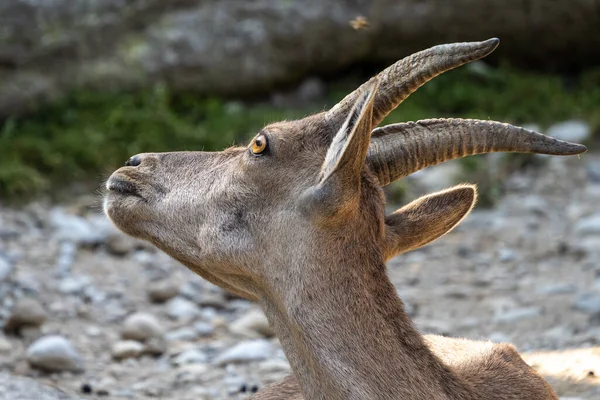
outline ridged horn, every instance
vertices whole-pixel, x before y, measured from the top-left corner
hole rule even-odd
[[[492,121],[452,118],[454,119],[432,119],[388,125],[372,131],[371,140],[366,162],[379,180],[381,187],[421,169],[454,159],[471,155],[495,152],[512,152],[560,155],[573,155],[582,153],[588,150],[585,146],[559,140],[530,130],[504,123]]]
[[[467,63],[484,57],[493,51],[499,44],[499,39],[492,38],[481,42],[469,42],[438,45],[408,56],[397,62],[378,74],[380,86],[375,99],[372,121],[372,127],[376,126],[405,99],[425,83],[442,73]],[[361,93],[364,85],[348,95],[326,113],[327,118],[335,129],[339,128]]]

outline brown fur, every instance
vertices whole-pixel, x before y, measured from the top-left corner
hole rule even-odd
[[[256,399],[497,399],[557,399],[550,386],[523,361],[512,346],[420,335],[415,328],[385,271],[385,261],[398,253],[424,245],[451,230],[470,210],[476,198],[474,186],[462,186],[419,199],[386,218],[384,211],[384,197],[378,180],[365,164],[378,81],[374,79],[365,86],[342,126],[335,126],[323,114],[267,126],[261,133],[269,142],[264,154],[254,155],[249,148],[234,148],[218,153],[194,152],[140,154],[140,163],[120,168],[107,182],[106,213],[122,231],[151,242],[206,279],[230,291],[260,303],[279,338],[295,375],[256,394]]]
[[[433,335],[425,335],[424,338],[427,345],[440,360],[452,368],[471,385],[479,388],[481,399],[496,399],[499,389],[507,399],[549,399],[556,398],[546,381],[536,373],[523,361],[514,347],[506,343],[499,344],[488,342],[451,338]],[[280,399],[297,400],[303,399],[300,387],[296,378],[292,375],[288,375],[283,379],[263,387],[256,395],[250,397],[251,400],[276,400]],[[526,385],[518,384],[525,379]]]

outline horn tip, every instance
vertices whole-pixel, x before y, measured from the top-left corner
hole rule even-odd
[[[588,150],[586,146],[581,144],[574,143],[561,141],[558,141],[557,145],[550,154],[562,156],[578,155],[584,153]]]
[[[586,146],[581,144],[571,143],[570,143],[572,147],[573,151],[572,155],[585,153],[588,150]]]
[[[481,43],[487,48],[489,52],[491,52],[497,48],[500,42],[499,38],[494,37],[486,40]]]

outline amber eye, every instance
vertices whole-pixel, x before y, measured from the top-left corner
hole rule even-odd
[[[263,153],[267,146],[267,138],[263,135],[261,134],[255,138],[251,146],[251,150],[253,154],[257,155]]]

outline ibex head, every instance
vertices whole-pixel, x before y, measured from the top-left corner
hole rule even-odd
[[[391,125],[373,130],[394,108],[419,87],[440,73],[489,54],[499,44],[496,38],[484,42],[441,45],[412,55],[396,63],[357,89],[329,111],[298,120],[274,123],[261,130],[247,146],[231,148],[221,152],[148,153],[136,155],[109,178],[105,203],[105,212],[119,228],[129,234],[151,242],[208,280],[242,296],[257,299],[279,284],[304,284],[302,265],[323,265],[328,260],[344,260],[366,254],[382,262],[399,253],[422,246],[450,231],[471,209],[476,197],[475,187],[463,185],[419,199],[390,215],[385,217],[382,186],[428,166],[468,155],[499,151],[508,151],[566,155],[584,152],[585,146],[559,141],[531,131],[498,122],[454,119],[429,120]]]

